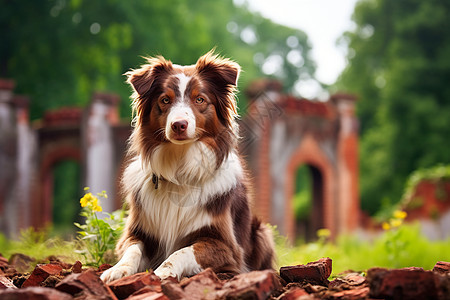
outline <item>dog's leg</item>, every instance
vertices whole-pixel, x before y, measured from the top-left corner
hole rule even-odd
[[[169,277],[173,277],[180,280],[182,276],[190,276],[198,273],[203,270],[201,266],[197,263],[195,256],[193,246],[189,246],[181,249],[175,252],[168,257],[154,272],[156,275],[162,279],[165,279]]]
[[[146,263],[148,260],[143,253],[144,246],[142,242],[138,242],[130,246],[126,249],[122,257],[118,263],[114,266],[106,271],[101,275],[101,279],[105,282],[110,282],[117,279],[137,273],[139,271],[144,271]]]
[[[237,249],[234,249],[222,242],[214,239],[207,239],[195,243],[191,246],[183,248],[175,252],[171,255],[155,270],[155,274],[162,279],[170,277],[174,277],[179,280],[184,276],[189,276],[194,275],[207,268],[211,268],[216,272],[228,272],[237,274],[245,270],[242,261],[242,252]]]

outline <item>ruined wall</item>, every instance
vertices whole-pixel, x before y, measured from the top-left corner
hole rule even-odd
[[[101,200],[104,211],[111,212],[121,206],[122,200],[118,196],[118,180],[124,159],[126,144],[131,128],[129,124],[120,122],[118,112],[119,99],[115,94],[95,93],[85,109],[70,107],[47,112],[41,121],[30,126],[28,111],[28,99],[13,94],[14,82],[7,80],[0,80],[0,231],[9,235],[16,235],[20,229],[32,226],[40,228],[52,221],[53,197],[53,170],[56,164],[65,160],[74,160],[80,163],[82,175],[82,186],[89,186],[94,194],[106,189],[109,198]]]
[[[294,195],[296,170],[303,165],[309,165],[313,171],[313,188],[314,194],[312,216],[312,227],[316,230],[320,228],[329,228],[333,236],[339,233],[353,230],[358,226],[359,212],[358,185],[357,120],[354,114],[354,97],[347,95],[336,95],[331,97],[329,101],[323,102],[296,98],[282,93],[280,84],[272,81],[263,81],[250,88],[249,97],[253,100],[248,108],[248,113],[241,123],[241,131],[244,143],[242,151],[255,178],[255,209],[265,221],[276,225],[281,233],[286,235],[292,240],[296,238],[295,219],[292,200]]]

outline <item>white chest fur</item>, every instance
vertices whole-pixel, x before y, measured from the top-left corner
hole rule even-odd
[[[214,196],[223,194],[235,187],[243,173],[239,159],[235,153],[231,153],[218,169],[216,169],[214,156],[208,148],[198,141],[194,148],[183,150],[182,156],[178,157],[166,149],[158,149],[154,152],[157,156],[151,159],[152,164],[146,164],[138,156],[126,169],[123,182],[127,190],[139,195],[138,199],[146,217],[144,227],[165,245],[166,254],[173,253],[177,241],[188,234],[212,223],[212,217],[204,210],[204,205]],[[152,181],[152,174],[164,176],[165,180],[160,180],[157,189]],[[172,156],[171,160],[166,156]]]

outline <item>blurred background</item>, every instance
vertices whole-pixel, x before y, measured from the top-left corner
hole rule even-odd
[[[79,221],[79,200],[86,184],[97,193],[105,189],[111,196],[103,208],[108,212],[119,207],[122,199],[115,197],[131,118],[130,91],[123,74],[145,62],[143,56],[162,55],[178,64],[194,64],[199,57],[215,47],[217,52],[238,62],[242,67],[238,97],[245,146],[242,150],[248,159],[258,187],[257,208],[265,220],[278,226],[281,233],[292,239],[313,240],[318,229],[327,227],[333,237],[341,233],[358,231],[366,235],[372,230],[381,230],[381,222],[389,220],[395,210],[407,210],[409,218],[421,221],[426,234],[433,239],[446,239],[450,234],[450,30],[448,24],[450,2],[437,0],[424,1],[354,0],[343,1],[281,0],[276,1],[238,0],[94,1],[74,0],[16,1],[0,0],[0,194],[0,228],[5,235],[14,237],[23,228],[48,224],[61,233],[74,232],[73,221]]]

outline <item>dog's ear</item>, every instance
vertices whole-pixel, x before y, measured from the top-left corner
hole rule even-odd
[[[236,87],[241,68],[237,63],[228,59],[219,57],[219,56],[215,54],[213,49],[206,54],[199,58],[196,64],[196,68],[198,73],[206,77],[217,84],[221,84],[225,86],[225,87],[229,85]]]
[[[128,78],[127,81],[133,88],[138,97],[142,97],[151,90],[152,86],[154,86],[155,82],[160,78],[163,73],[169,73],[173,68],[171,61],[165,60],[161,55],[156,57],[150,57],[146,58],[147,64],[141,66],[141,68],[127,72],[126,74]]]
[[[221,120],[228,126],[232,126],[237,113],[235,94],[238,80],[241,68],[237,63],[228,59],[219,57],[218,55],[214,54],[214,50],[211,51],[199,58],[196,64],[196,71],[211,87],[210,91],[214,94],[217,100],[217,104],[218,114]]]

